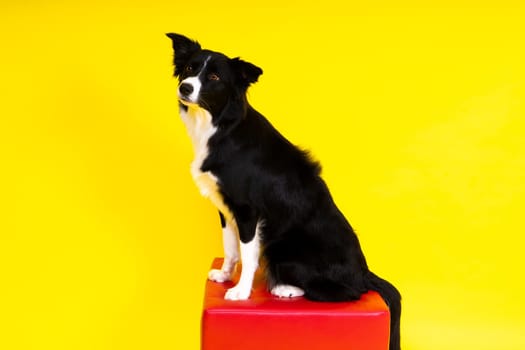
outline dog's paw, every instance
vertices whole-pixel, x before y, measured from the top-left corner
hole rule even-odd
[[[223,270],[217,269],[213,269],[209,271],[208,275],[208,279],[212,281],[221,283],[223,282],[230,281],[231,279],[231,273]]]
[[[242,288],[241,286],[235,286],[235,287],[228,289],[226,293],[224,298],[227,300],[246,300],[250,297],[251,290],[246,288]]]
[[[281,298],[289,298],[303,296],[305,292],[301,289],[297,287],[289,285],[277,285],[271,289],[271,294]]]

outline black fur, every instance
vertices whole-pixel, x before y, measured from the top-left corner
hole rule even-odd
[[[203,80],[199,105],[209,111],[217,130],[208,143],[209,154],[202,165],[201,171],[211,171],[218,179],[224,201],[237,221],[241,242],[249,242],[254,238],[256,223],[262,219],[262,255],[265,262],[270,287],[277,284],[294,285],[304,290],[306,298],[317,301],[341,301],[356,300],[368,290],[378,291],[389,307],[391,316],[391,329],[390,350],[400,350],[399,327],[401,308],[401,296],[394,286],[369,271],[357,237],[352,228],[335,204],[325,183],[320,176],[321,166],[304,151],[296,147],[278,132],[263,116],[250,106],[246,98],[246,90],[262,73],[261,69],[238,58],[231,59],[222,54],[202,49],[199,44],[181,35],[167,34],[173,40],[175,75],[182,81],[192,70],[201,68],[206,57],[210,57],[205,74],[213,73],[221,77],[219,81]],[[221,213],[221,225],[225,224]]]

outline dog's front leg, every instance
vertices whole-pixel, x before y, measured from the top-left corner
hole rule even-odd
[[[221,221],[224,253],[224,260],[221,269],[213,269],[209,271],[208,278],[213,281],[220,283],[231,280],[231,277],[236,264],[239,260],[239,235],[237,225],[234,218],[232,218],[227,221],[222,213],[219,212]]]
[[[236,286],[228,290],[225,295],[225,299],[230,300],[244,300],[248,299],[251,293],[255,271],[257,270],[259,262],[260,246],[260,222],[256,222],[254,230],[252,223],[238,223],[240,236],[241,240],[240,247],[242,266],[240,279]],[[245,230],[251,230],[251,236],[250,231]]]

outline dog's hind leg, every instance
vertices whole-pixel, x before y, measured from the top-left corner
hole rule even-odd
[[[274,286],[271,290],[271,294],[278,297],[283,298],[289,298],[303,296],[305,291],[298,287],[297,287],[290,285],[281,284]]]
[[[237,225],[234,218],[227,221],[222,213],[219,212],[221,222],[224,253],[224,260],[221,269],[213,269],[209,271],[208,278],[213,281],[220,283],[231,280],[232,273],[239,259],[239,235]]]

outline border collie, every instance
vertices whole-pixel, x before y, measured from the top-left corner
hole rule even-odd
[[[284,298],[302,296],[310,300],[331,302],[355,300],[369,290],[377,291],[389,306],[391,318],[390,350],[398,350],[400,346],[400,330],[401,296],[394,286],[370,272],[357,237],[352,228],[335,204],[327,187],[320,175],[321,167],[308,154],[291,143],[248,103],[246,93],[249,86],[257,81],[262,72],[259,67],[238,58],[230,58],[218,52],[202,49],[199,43],[179,34],[169,33],[174,52],[174,75],[179,79],[178,94],[180,114],[193,144],[195,158],[191,165],[191,174],[202,195],[210,199],[219,210],[224,244],[224,261],[222,268],[209,271],[209,279],[218,282],[229,281],[237,261],[242,260],[242,269],[239,283],[225,293],[225,300],[244,300],[249,298],[255,272],[262,254],[271,294]]]

